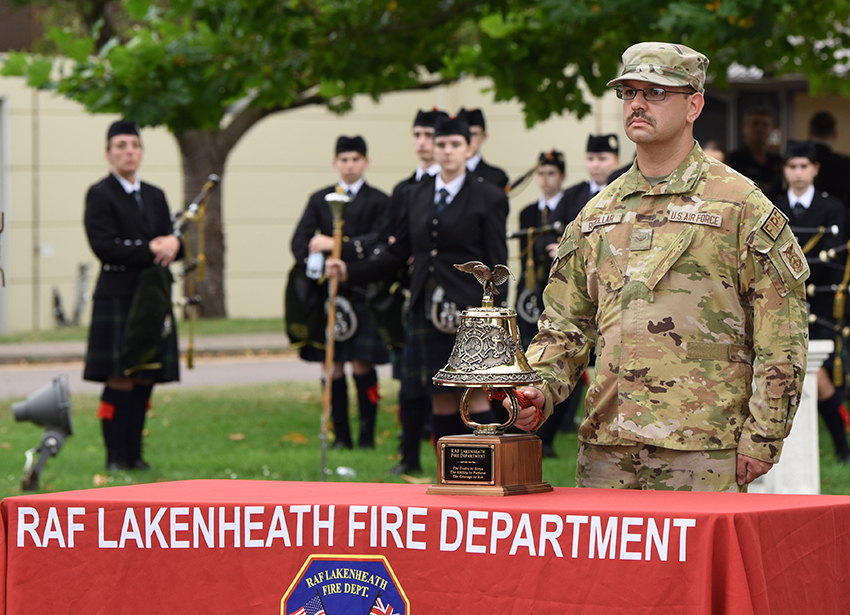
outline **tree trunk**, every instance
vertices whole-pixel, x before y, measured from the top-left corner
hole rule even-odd
[[[277,108],[267,109],[256,109],[248,106],[232,114],[230,123],[222,130],[206,130],[194,129],[174,134],[180,147],[184,178],[184,208],[188,206],[199,193],[211,174],[218,175],[221,182],[217,188],[210,191],[206,201],[204,230],[205,248],[205,273],[203,282],[195,282],[195,293],[201,299],[199,316],[210,318],[226,318],[226,298],[224,284],[224,232],[222,220],[222,185],[224,178],[224,169],[227,157],[235,145],[250,128],[267,116],[282,110]],[[187,231],[195,257],[197,256],[198,240],[197,224],[191,224]]]
[[[195,282],[195,293],[201,299],[199,317],[227,317],[224,282],[224,249],[222,215],[221,184],[216,188],[211,190],[206,200],[204,228],[204,253],[205,259],[204,280]],[[225,162],[231,148],[217,131],[190,130],[175,135],[180,147],[184,177],[184,208],[188,206],[200,191],[211,174],[217,174],[222,182]],[[190,223],[185,232],[191,243],[193,257],[198,258],[199,241],[197,223]],[[200,273],[197,269],[191,276]]]

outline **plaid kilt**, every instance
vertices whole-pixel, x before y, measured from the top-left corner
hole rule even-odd
[[[124,370],[129,367],[121,364],[121,354],[126,322],[133,296],[103,297],[94,299],[84,374],[83,379],[92,381],[103,382],[112,377],[125,377]],[[179,380],[179,353],[176,330],[176,322],[171,315],[175,326],[166,341],[165,351],[162,359],[163,367],[157,370],[135,371],[132,376],[135,379],[151,379],[155,382],[170,382]]]
[[[357,329],[353,337],[345,341],[334,341],[334,360],[338,362],[349,362],[355,360],[379,364],[387,364],[390,360],[390,352],[379,333],[365,299],[359,294],[354,293],[345,296],[351,303],[358,322]],[[312,362],[324,362],[325,358],[324,345],[312,340],[299,349],[300,357],[304,360]],[[325,310],[325,323],[328,316]]]
[[[441,332],[436,329],[426,315],[425,301],[419,301],[416,305],[412,305],[408,313],[405,343],[402,355],[401,386],[411,395],[416,392],[429,395],[447,392],[445,387],[432,384],[432,379],[436,372],[446,366],[454,346],[455,335]]]

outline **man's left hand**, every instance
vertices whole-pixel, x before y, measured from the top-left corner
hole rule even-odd
[[[766,462],[738,453],[737,456],[737,469],[736,473],[738,486],[748,484],[760,476],[764,475],[771,469],[773,464]]]
[[[175,260],[180,248],[180,242],[178,238],[173,235],[161,236],[156,237],[149,242],[149,248],[154,256],[154,263],[164,266],[167,266]]]

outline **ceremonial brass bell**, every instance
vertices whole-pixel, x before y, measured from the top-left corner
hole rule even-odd
[[[462,265],[455,265],[458,269],[472,273],[485,286],[481,308],[471,308],[463,311],[452,352],[446,366],[433,377],[433,382],[438,385],[466,388],[461,403],[461,415],[465,423],[479,434],[501,434],[515,422],[519,409],[513,388],[543,383],[542,377],[530,367],[523,351],[516,321],[516,312],[510,309],[494,307],[493,294],[499,294],[495,287],[505,281],[508,276],[513,277],[507,267],[498,264],[493,273],[482,263],[475,261]],[[480,424],[469,419],[468,400],[472,388],[496,389],[503,388],[511,400],[512,409],[508,421],[500,424]]]

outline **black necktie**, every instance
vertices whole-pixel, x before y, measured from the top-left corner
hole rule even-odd
[[[806,208],[799,202],[794,205],[793,209],[794,215],[796,219],[800,219],[805,214]]]
[[[144,207],[142,199],[140,193],[140,191],[136,190],[132,192],[132,193],[137,203],[140,212],[144,212]]]
[[[353,200],[354,196],[353,192],[349,189],[347,189],[345,193],[349,200]]]
[[[450,193],[446,188],[442,188],[439,193],[440,197],[435,206],[437,215],[445,208],[448,203],[447,199]]]

